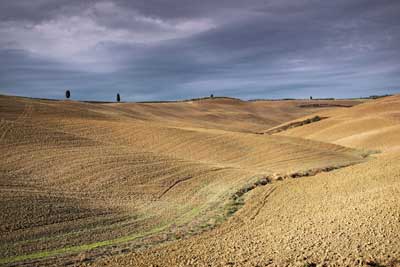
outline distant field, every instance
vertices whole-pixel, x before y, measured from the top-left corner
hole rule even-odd
[[[323,257],[338,262],[348,263],[359,258],[366,262],[369,254],[376,261],[385,263],[399,258],[400,206],[399,198],[400,150],[400,97],[395,96],[374,100],[324,100],[248,101],[226,98],[205,99],[172,103],[88,103],[72,101],[53,101],[4,96],[0,96],[0,202],[0,240],[0,264],[15,265],[49,265],[76,264],[149,266],[154,263],[163,266],[190,265],[211,266],[264,264],[269,261],[278,265],[297,262],[321,262]],[[373,245],[361,246],[357,253],[342,255],[346,251],[357,247],[362,240]],[[297,259],[298,255],[310,254],[307,259]],[[324,120],[310,120],[317,115]]]

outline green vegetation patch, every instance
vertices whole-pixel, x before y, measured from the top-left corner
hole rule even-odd
[[[158,233],[164,230],[170,226],[170,224],[165,225],[161,225],[146,232],[114,239],[96,242],[94,243],[67,247],[53,250],[36,252],[35,253],[16,256],[4,258],[0,259],[0,264],[4,264],[22,261],[31,260],[50,257],[70,253],[76,253],[90,250],[101,247],[119,244],[127,242],[153,234]]]

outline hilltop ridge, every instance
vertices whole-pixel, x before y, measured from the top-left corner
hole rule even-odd
[[[353,101],[338,102],[348,107],[325,107],[303,106],[311,100],[250,102],[225,99],[172,103],[90,103],[74,101],[53,101],[4,96],[0,96],[0,184],[1,206],[0,236],[3,241],[0,258],[1,264],[40,266],[64,264],[70,262],[79,265],[111,266],[132,265],[143,266],[208,265],[217,266],[229,263],[255,265],[270,262],[278,266],[296,263],[341,263],[351,265],[358,258],[367,261],[373,245],[374,261],[387,264],[386,252],[398,260],[399,225],[395,222],[399,212],[399,139],[396,133],[399,125],[400,97],[395,96],[365,102]],[[270,135],[256,134],[262,131],[315,116],[327,117],[307,124],[301,123]],[[381,221],[387,222],[382,230],[379,225]],[[324,100],[326,105],[339,101]],[[379,235],[370,229],[379,229]]]

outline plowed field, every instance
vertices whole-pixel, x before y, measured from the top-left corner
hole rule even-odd
[[[399,259],[400,205],[399,197],[400,153],[399,122],[400,98],[396,96],[362,103],[356,100],[270,101],[248,102],[222,98],[173,103],[127,103],[109,104],[56,101],[0,96],[0,193],[1,197],[0,246],[0,263],[8,265],[70,265],[192,266],[258,265],[331,264],[391,264]],[[317,115],[325,118],[271,134],[260,134],[268,129]]]

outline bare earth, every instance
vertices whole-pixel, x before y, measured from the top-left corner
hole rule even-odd
[[[116,104],[94,104],[69,101],[52,101],[0,96],[0,212],[0,264],[16,266],[70,265],[117,266],[311,266],[400,266],[400,96],[388,97],[363,103],[355,100],[271,101],[248,102],[220,98],[178,103]],[[324,119],[305,124],[292,122],[304,121],[317,115]],[[272,134],[261,134],[275,127],[286,129]],[[288,129],[285,124],[298,125]]]

